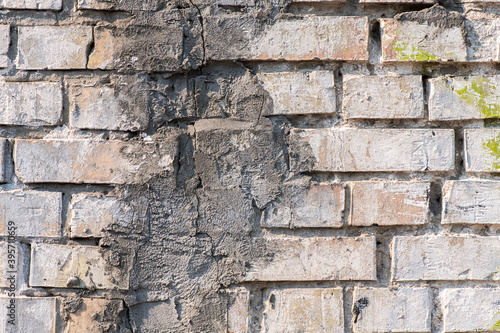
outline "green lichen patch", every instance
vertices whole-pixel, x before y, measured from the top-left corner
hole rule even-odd
[[[419,49],[414,46],[411,46],[407,43],[400,41],[393,41],[391,44],[392,48],[396,54],[399,61],[440,61],[437,57],[425,51]]]
[[[500,118],[500,105],[497,100],[498,92],[496,86],[488,79],[481,77],[476,77],[462,89],[454,90],[457,95],[468,104],[477,107],[483,118]]]
[[[484,151],[494,158],[495,161],[492,164],[490,171],[495,171],[500,169],[500,134],[498,134],[495,138],[487,139],[483,140],[482,145]]]

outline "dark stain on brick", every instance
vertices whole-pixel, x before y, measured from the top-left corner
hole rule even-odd
[[[358,319],[358,317],[362,312],[369,304],[369,300],[367,298],[363,297],[356,301],[353,307],[353,313],[355,316],[354,323],[357,323]]]

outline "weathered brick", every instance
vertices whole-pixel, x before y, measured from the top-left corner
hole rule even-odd
[[[327,114],[336,112],[336,102],[333,72],[321,70],[313,71],[284,72],[262,73],[258,73],[257,76],[271,96],[273,103],[273,107],[267,115],[310,114],[323,113]]]
[[[500,61],[499,54],[499,45],[498,41],[500,37],[500,20],[491,18],[486,20],[467,20],[465,23],[467,34],[467,45],[468,61],[473,62],[496,62]]]
[[[140,1],[128,0],[78,0],[77,5],[77,9],[92,10],[101,10],[132,11],[155,11],[159,9],[163,4],[164,6],[166,1],[162,0],[144,0]]]
[[[102,331],[103,326],[102,325],[101,318],[105,318],[110,315],[110,310],[113,312],[115,324],[120,325],[120,318],[118,317],[120,313],[126,311],[122,300],[112,300],[92,298],[81,298],[82,302],[76,311],[68,313],[66,323],[65,333],[78,333],[97,332]]]
[[[466,129],[464,132],[465,167],[467,172],[500,172],[500,129]]]
[[[8,59],[8,53],[10,42],[10,25],[6,25],[2,24],[1,26],[0,24],[0,68],[4,68],[8,67],[9,64]]]
[[[262,332],[270,333],[291,332],[344,332],[344,327],[343,294],[342,288],[330,288],[326,289],[316,288],[272,288],[265,291],[264,298],[266,301],[263,316]]]
[[[454,131],[446,129],[360,129],[346,128],[344,129],[292,129],[291,134],[290,154],[292,170],[297,171],[361,172],[373,171],[451,171],[454,167]]]
[[[443,290],[440,294],[444,325],[444,332],[471,332],[498,331],[500,323],[500,289],[496,288],[448,288]]]
[[[272,25],[263,27],[252,17],[226,17],[221,16],[206,19],[206,41],[207,59],[212,60],[290,60],[294,61],[311,60],[347,60],[368,61],[368,21],[366,17],[305,16],[303,17],[277,20]]]
[[[156,173],[174,170],[174,160],[177,154],[177,145],[175,140],[163,140],[159,142],[142,142],[102,141],[87,139],[66,140],[62,139],[44,140],[15,140],[14,155],[16,175],[25,183],[106,183],[121,184],[146,180]]]
[[[496,181],[480,180],[465,180],[461,181],[447,180],[443,186],[443,195],[442,224],[499,224],[500,208],[500,182]]]
[[[424,109],[423,86],[421,76],[413,75],[399,75],[377,76],[355,75],[345,75],[343,79],[343,92],[342,107],[345,119],[380,119],[387,118],[391,119],[400,118],[423,118],[424,114]]]
[[[58,192],[32,191],[27,191],[16,190],[12,191],[0,192],[0,236],[8,236],[9,226],[15,225],[16,229],[16,235],[23,237],[60,237],[61,231],[62,193]]]
[[[92,34],[92,27],[80,26],[39,26],[35,27],[18,27],[18,42],[17,67],[19,69],[31,70],[46,69],[85,69],[87,62],[87,51],[93,39]]]
[[[353,332],[358,333],[395,332],[431,332],[431,317],[432,303],[430,290],[427,288],[401,288],[397,289],[379,288],[355,288],[353,297],[354,299],[353,311],[354,319],[354,325]]]
[[[108,289],[118,288],[121,289],[128,289],[129,283],[129,276],[126,267],[114,266],[108,262],[108,256],[111,254],[96,246],[89,246],[36,244],[32,244],[29,284],[33,287],[85,288]]]
[[[261,218],[261,225],[264,227],[279,227],[292,228],[315,227],[342,227],[343,223],[343,214],[345,206],[345,193],[344,186],[340,184],[315,184],[308,186],[297,185],[286,185],[283,190],[284,196],[280,201],[268,204]]]
[[[94,40],[95,44],[94,51],[89,55],[88,69],[101,69],[106,70],[127,68],[135,70],[159,71],[163,72],[176,71],[180,68],[182,63],[183,49],[183,29],[179,27],[172,27],[167,29],[163,27],[152,27],[130,26],[126,28],[122,28],[98,26],[94,28]],[[144,50],[148,50],[145,54]]]
[[[23,297],[18,297],[14,298],[0,298],[0,331],[7,333],[56,333],[57,321],[56,298],[50,297],[31,297],[27,298]],[[11,300],[14,300],[15,312],[15,326],[8,322],[13,317],[9,317],[10,311],[7,307],[11,305]]]
[[[40,82],[0,82],[0,124],[5,125],[44,126],[52,126],[60,123],[63,106],[62,86],[58,83]]]
[[[498,254],[500,250],[500,237],[458,236],[436,235],[426,236],[396,236],[393,241],[392,248],[392,279],[396,281],[421,281],[442,280],[500,280],[498,269],[500,265],[500,258]]]
[[[396,19],[380,19],[380,23],[382,31],[382,62],[389,62],[409,61],[426,62],[467,61],[467,56],[466,43],[463,36],[462,28],[458,26],[456,27],[442,28],[432,24],[424,24],[413,21],[400,21]]]
[[[250,262],[250,268],[243,281],[299,281],[332,280],[376,280],[375,247],[375,237],[345,237],[333,238],[319,237],[317,238],[276,238],[266,239],[266,249],[274,255],[270,258],[260,258]]]
[[[96,83],[93,86],[88,84],[70,84],[68,91],[68,96],[70,103],[70,125],[73,128],[84,129],[96,129],[130,131],[137,131],[147,129],[149,121],[148,99],[146,88],[139,82],[132,84],[128,82],[116,82],[115,84],[103,85]]]
[[[461,120],[491,118],[496,118],[500,117],[500,99],[499,95],[500,87],[500,76],[471,76],[467,77],[441,77],[428,80],[430,84],[429,109],[429,119],[441,121],[452,120]]]
[[[72,196],[70,206],[71,216],[69,221],[71,238],[83,238],[94,237],[98,238],[103,236],[103,230],[116,223],[125,226],[130,226],[134,217],[134,213],[131,207],[122,202],[118,201],[116,197],[102,197],[98,195],[94,195],[89,193],[81,193]]]
[[[62,0],[0,0],[0,9],[22,9],[43,10],[47,10],[58,11],[62,9]]]
[[[351,194],[350,225],[359,226],[366,226],[377,225],[381,226],[394,225],[419,225],[427,223],[429,211],[429,198],[430,182],[411,182],[399,181],[395,182],[379,181],[364,181],[350,183]]]
[[[227,333],[246,333],[250,332],[249,328],[250,316],[250,292],[246,289],[242,288],[238,288],[228,292],[228,302],[227,325]]]
[[[161,332],[165,331],[167,325],[169,331],[182,331],[186,327],[179,316],[178,308],[174,301],[168,300],[166,301],[160,301],[140,303],[129,307],[129,316],[131,325],[134,332]],[[220,331],[223,332],[221,327]]]
[[[25,287],[26,287],[28,278],[27,273],[29,269],[29,261],[30,253],[29,246],[18,242],[18,240],[15,236],[8,239],[4,242],[0,243],[0,287],[12,289],[18,291]]]

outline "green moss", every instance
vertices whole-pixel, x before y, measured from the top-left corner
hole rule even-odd
[[[500,104],[496,102],[490,102],[496,100],[498,93],[495,85],[485,78],[479,77],[471,81],[467,86],[462,89],[456,90],[455,91],[466,103],[478,107],[481,113],[483,118],[498,118],[500,115]]]
[[[495,162],[494,162],[492,166],[495,170],[499,170],[500,168],[500,134],[495,138],[490,139],[482,141],[483,150],[487,152],[490,155],[497,161]]]
[[[398,60],[403,61],[438,61],[439,59],[431,54],[422,50],[418,49],[413,46],[410,47],[408,44],[401,41],[393,41],[391,44],[393,49],[396,53]]]
[[[500,319],[488,330],[493,331],[500,331]]]

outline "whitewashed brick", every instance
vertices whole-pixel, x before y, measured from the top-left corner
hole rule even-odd
[[[61,230],[62,192],[28,191],[15,190],[13,191],[0,192],[0,236],[7,236],[12,221],[16,228],[16,235],[22,237],[60,237]]]
[[[410,182],[400,181],[396,182],[376,181],[364,181],[350,183],[351,191],[350,225],[357,226],[366,226],[377,225],[381,226],[396,225],[421,225],[427,223],[429,211],[429,200],[428,196],[430,188],[430,182]]]
[[[264,87],[269,93],[273,101],[273,109],[266,115],[274,115],[332,113],[336,113],[336,103],[334,81],[334,76],[331,71],[316,70],[314,71],[283,72],[269,73],[258,73],[257,76],[262,83]]]
[[[8,53],[10,42],[10,25],[7,25],[3,24],[1,25],[0,26],[0,68],[4,68],[8,67]]]
[[[266,249],[274,255],[270,258],[258,258],[250,263],[250,268],[243,281],[293,281],[338,280],[376,280],[375,237],[345,237],[333,238],[319,237],[317,238],[273,238],[266,240]]]
[[[102,331],[102,318],[106,318],[106,314],[112,309],[113,313],[117,315],[122,311],[126,311],[122,300],[112,300],[92,298],[82,298],[82,303],[75,312],[68,312],[65,333],[79,333],[98,332]]]
[[[397,289],[379,288],[355,288],[354,293],[354,303],[353,307],[354,325],[353,332],[358,333],[395,332],[431,332],[431,317],[432,303],[430,290],[427,288],[401,288]]]
[[[109,183],[120,184],[140,181],[144,181],[156,173],[174,170],[174,162],[177,152],[177,144],[175,140],[166,140],[159,142],[143,143],[145,142],[100,141],[85,139],[67,140],[59,139],[51,140],[15,140],[14,155],[16,175],[25,183]]]
[[[0,298],[0,331],[7,333],[56,333],[57,321],[56,298],[50,297],[32,297],[28,298],[20,297],[14,298]],[[7,307],[12,305],[11,300],[14,300],[16,318],[15,325],[10,324],[8,321],[12,319],[9,315],[10,309]]]
[[[228,302],[227,325],[227,333],[249,333],[250,331],[249,322],[250,324],[250,293],[247,289],[243,288],[237,288],[239,289],[232,290],[228,292]]]
[[[496,331],[500,330],[500,289],[496,288],[449,288],[444,290],[440,294],[444,325],[444,332],[473,332]]]
[[[62,9],[62,0],[0,0],[0,9],[4,8],[5,9],[22,9],[43,10],[49,10],[58,11]]]
[[[344,332],[343,292],[341,288],[330,288],[326,289],[316,288],[273,288],[266,290],[264,295],[265,303],[265,310],[263,314],[263,319],[262,332],[269,333],[294,332],[302,332],[306,333],[321,332],[337,333]]]
[[[284,197],[281,201],[268,204],[261,218],[261,225],[264,227],[278,227],[293,228],[316,227],[342,227],[343,223],[343,215],[345,204],[345,193],[344,186],[339,184],[314,184],[307,187],[289,185],[283,189]]]
[[[500,182],[496,181],[480,180],[465,180],[461,181],[447,180],[443,186],[443,195],[442,224],[500,224]]]
[[[498,254],[500,250],[500,237],[449,236],[445,235],[431,235],[427,236],[396,236],[393,241],[392,248],[392,280],[399,281],[466,280],[500,280],[500,258]]]
[[[297,171],[357,172],[374,171],[451,171],[454,167],[454,131],[447,129],[361,129],[345,128],[343,129],[292,129],[291,136],[290,154],[292,170]]]
[[[110,254],[97,246],[58,245],[40,244],[32,244],[31,261],[29,282],[32,287],[86,288],[107,289],[117,288],[122,289],[128,289],[129,283],[129,279],[128,272],[125,267],[119,267],[113,266],[108,262],[107,257]]]
[[[63,106],[62,86],[58,83],[40,82],[0,82],[0,124],[7,125],[40,126],[52,126],[60,123]]]
[[[433,24],[423,24],[413,21],[401,21],[392,19],[380,19],[380,23],[382,31],[382,56],[381,60],[384,62],[402,62],[406,61],[429,62],[462,61],[467,61],[467,54],[466,43],[464,39],[462,30],[459,26],[455,27],[443,28],[437,26]]]
[[[452,120],[461,120],[491,118],[496,118],[500,117],[500,76],[470,76],[468,77],[440,77],[429,80],[430,86],[429,109],[429,119],[441,121]]]
[[[27,285],[28,278],[27,273],[29,269],[29,260],[30,254],[28,245],[19,243],[19,239],[15,236],[11,236],[10,238],[5,238],[5,242],[0,243],[0,287],[7,288],[7,292],[12,292],[20,290]]]
[[[500,129],[466,129],[464,132],[465,167],[467,172],[500,172]]]
[[[46,69],[85,69],[87,64],[87,51],[93,39],[92,31],[92,27],[80,26],[38,26],[34,27],[18,27],[18,42],[17,67],[19,69],[33,70]]]
[[[134,213],[131,207],[122,202],[118,201],[116,197],[103,197],[87,193],[81,193],[72,196],[72,200],[70,204],[71,217],[69,222],[71,238],[83,238],[94,237],[98,238],[103,236],[103,231],[115,223],[124,226],[130,226],[134,217]]]
[[[499,54],[500,20],[491,18],[484,20],[467,20],[465,24],[467,32],[467,41],[468,61],[473,62],[496,62],[500,61]]]
[[[343,95],[342,106],[345,119],[383,119],[408,118],[410,119],[423,118],[424,114],[424,109],[423,86],[421,76],[415,75],[399,75],[377,76],[355,75],[345,75],[343,79]]]

